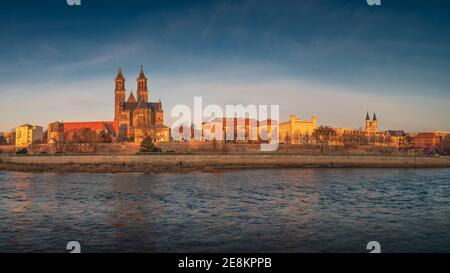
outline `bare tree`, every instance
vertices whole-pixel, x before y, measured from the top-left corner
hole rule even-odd
[[[93,131],[89,128],[84,128],[74,132],[72,139],[72,142],[75,143],[96,143],[98,142],[98,138],[96,132]]]
[[[295,131],[294,134],[294,143],[299,144],[301,139],[301,135],[302,136],[300,132],[299,131]]]
[[[348,153],[348,150],[352,147],[356,146],[358,143],[358,139],[354,132],[346,132],[342,135],[342,139],[341,142],[343,143],[345,152]]]
[[[313,133],[313,137],[315,140],[317,144],[319,144],[322,153],[324,152],[325,148],[328,148],[330,142],[332,142],[336,140],[336,132],[332,127],[326,126],[320,126],[319,128],[315,129]]]
[[[112,141],[112,136],[108,131],[102,130],[98,135],[98,142],[101,143],[111,143]]]

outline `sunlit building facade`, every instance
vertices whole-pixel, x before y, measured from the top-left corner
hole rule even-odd
[[[299,144],[306,144],[310,142],[310,139],[314,131],[317,127],[317,117],[313,116],[308,120],[297,119],[296,115],[291,115],[290,120],[285,122],[281,122],[279,126],[279,139],[280,143]]]
[[[34,126],[29,124],[25,124],[16,128],[15,132],[16,136],[15,143],[16,148],[25,148],[32,144],[39,143],[43,141],[43,127],[39,126]]]

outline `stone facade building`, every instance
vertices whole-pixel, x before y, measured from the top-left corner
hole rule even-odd
[[[114,127],[114,122],[108,121],[96,121],[92,122],[53,122],[48,125],[47,139],[48,143],[54,144],[55,143],[61,143],[70,142],[74,141],[75,136],[79,133],[86,129],[95,133],[97,141],[101,142],[99,136],[103,135],[107,136],[111,139],[110,143],[115,135],[116,130]]]
[[[16,148],[26,148],[30,145],[32,144],[41,143],[43,140],[43,127],[39,126],[34,126],[29,124],[25,124],[16,128],[16,130],[15,137],[16,135],[15,144]]]
[[[408,135],[402,130],[387,130],[385,134],[386,138],[389,139],[390,145],[392,146],[401,147],[406,145],[407,144],[407,137]]]
[[[114,123],[118,125],[118,141],[129,141],[140,142],[145,135],[149,135],[153,137],[156,142],[165,142],[169,141],[170,133],[170,129],[164,125],[163,109],[161,101],[155,102],[149,102],[148,80],[144,72],[142,66],[140,73],[137,79],[137,89],[135,98],[132,90],[125,101],[126,94],[125,79],[120,68],[115,80],[115,110]]]
[[[137,80],[137,99],[134,95],[132,91],[126,100],[125,78],[120,68],[115,79],[115,90],[114,121],[69,122],[54,122],[49,124],[48,129],[47,139],[49,143],[56,143],[69,142],[73,141],[74,136],[78,136],[80,132],[87,130],[94,132],[99,136],[98,142],[102,142],[100,136],[104,136],[111,141],[116,142],[135,142],[140,143],[145,135],[152,136],[155,142],[168,142],[170,138],[170,128],[164,125],[163,110],[161,101],[155,102],[148,102],[149,92],[147,84],[148,81],[141,66],[141,70]]]
[[[298,119],[295,115],[291,115],[290,120],[285,122],[281,122],[279,126],[279,137],[280,143],[288,143],[295,144],[308,143],[310,138],[314,131],[317,127],[317,117],[312,115],[311,119],[307,120]]]
[[[243,143],[258,143],[270,140],[271,136],[272,130],[277,124],[269,119],[260,121],[255,119],[245,118],[236,118],[216,118],[210,121],[202,123],[202,127],[199,133],[202,141],[220,140],[224,140],[228,142]],[[194,140],[195,129],[191,127],[191,139]],[[181,128],[181,131],[185,128]]]
[[[11,132],[4,132],[0,133],[0,145],[14,145],[15,143],[15,131]]]
[[[437,148],[439,145],[441,141],[442,137],[437,134],[433,132],[421,132],[414,136],[413,140],[414,146],[417,149],[421,150]]]
[[[371,120],[368,112],[367,111],[365,122],[365,131],[368,135],[372,135],[378,133],[378,127],[376,114],[374,112],[373,116],[372,120]]]
[[[65,142],[64,127],[64,123],[60,122],[53,122],[48,125],[47,136],[47,141],[52,144],[55,143],[61,143]]]

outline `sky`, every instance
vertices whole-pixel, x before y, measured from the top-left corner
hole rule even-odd
[[[256,104],[279,104],[281,120],[287,120],[292,113],[305,120],[315,115],[321,125],[357,128],[364,126],[366,111],[376,112],[380,129],[404,129],[408,131],[450,130],[450,1],[381,0],[381,6],[368,6],[365,0],[349,0],[217,1],[81,0],[81,6],[68,6],[65,0],[16,0],[2,3],[0,21],[0,131],[8,131],[21,124],[29,123],[46,127],[52,121],[85,121],[112,120],[114,113],[114,79],[120,66],[124,70],[127,91],[136,90],[136,79],[142,64],[149,80],[150,100],[163,102],[165,122],[169,126],[177,118],[171,117],[171,108],[178,104],[193,105],[194,96],[202,96],[204,104]]]

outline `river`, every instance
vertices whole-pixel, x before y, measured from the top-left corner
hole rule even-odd
[[[75,240],[81,244],[82,252],[368,252],[365,247],[369,241],[378,241],[381,245],[382,252],[450,252],[450,169],[262,169],[146,175],[140,174],[71,174],[0,172],[0,252],[66,252],[66,243]]]

